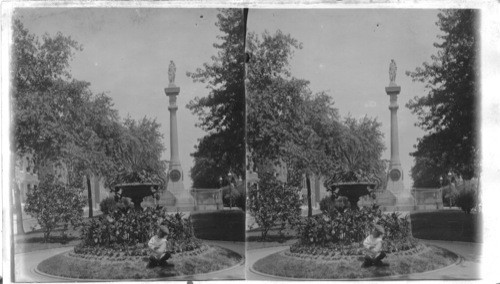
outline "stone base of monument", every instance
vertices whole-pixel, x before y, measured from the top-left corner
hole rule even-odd
[[[360,201],[358,202],[358,206],[370,206],[374,204],[375,204],[379,205],[382,209],[382,207],[392,206],[396,204],[396,198],[394,194],[387,190],[377,190],[372,192],[372,193],[375,197],[375,199],[367,195],[360,198]]]
[[[167,211],[190,212],[196,210],[195,205],[194,198],[189,194],[190,193],[184,192],[177,195],[173,193],[176,198],[176,202],[173,208],[172,209],[174,210],[170,210],[170,208],[167,209]]]
[[[159,205],[165,207],[168,212],[188,212],[195,211],[195,205],[193,197],[187,192],[181,193],[174,193],[166,190],[160,194],[160,198],[158,202]]]
[[[386,210],[384,211],[395,211],[402,212],[414,211],[418,209],[418,207],[415,203],[415,202],[414,198],[410,195],[403,194],[399,195],[396,195],[396,202],[393,206],[389,206],[385,208]]]

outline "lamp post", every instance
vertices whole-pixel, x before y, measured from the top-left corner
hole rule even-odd
[[[232,209],[233,201],[233,188],[232,177],[232,173],[229,171],[227,175],[229,186],[229,192],[230,206],[230,210]]]
[[[440,183],[440,187],[439,194],[441,197],[442,199],[442,192],[443,188],[442,190],[443,184],[443,178],[441,175],[439,179]]]
[[[448,177],[449,187],[449,206],[451,210],[451,204],[452,194],[451,179],[452,175],[451,171],[449,171],[447,177]]]

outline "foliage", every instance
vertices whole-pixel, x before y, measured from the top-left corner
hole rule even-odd
[[[298,164],[295,168],[291,164],[292,157],[297,162],[302,160],[292,155],[293,153],[301,154],[303,149],[297,150],[299,146],[293,143],[302,142],[304,135],[313,134],[309,128],[305,128],[306,113],[309,105],[305,100],[311,100],[311,93],[308,87],[309,82],[291,77],[288,65],[294,51],[301,48],[301,44],[289,35],[285,34],[278,30],[275,34],[264,33],[260,36],[254,33],[248,34],[248,50],[252,54],[251,63],[248,68],[247,76],[248,80],[247,89],[247,143],[250,150],[252,162],[258,166],[283,162],[301,177],[304,171]],[[330,106],[332,102],[328,101],[323,104],[316,104]],[[300,157],[311,157],[305,154]],[[310,161],[316,161],[312,157]],[[308,163],[300,163],[301,166]],[[315,116],[312,112],[308,114]]]
[[[238,207],[242,209],[243,210],[245,210],[246,206],[246,193],[245,188],[243,183],[238,183],[235,187],[234,184],[223,188],[223,203],[225,207]]]
[[[320,210],[325,213],[329,214],[334,211],[344,212],[345,210],[350,208],[350,203],[347,197],[343,196],[337,196],[339,197],[331,196],[325,196],[320,202]]]
[[[479,169],[478,126],[478,107],[480,92],[479,76],[480,72],[479,62],[479,37],[478,33],[479,17],[477,10],[467,9],[441,10],[437,24],[443,34],[437,37],[441,40],[433,45],[438,49],[437,55],[432,55],[432,63],[423,62],[423,67],[419,67],[413,72],[406,72],[415,81],[425,83],[428,93],[423,97],[415,97],[406,105],[419,119],[417,125],[429,133],[417,141],[416,151],[412,153],[416,160],[416,169],[412,171],[412,177],[415,182],[414,186],[436,186],[439,182],[439,176],[444,176],[450,171],[459,175],[468,180],[472,177],[477,175]],[[429,177],[433,177],[433,181],[425,180]]]
[[[167,169],[166,161],[160,159],[165,148],[162,143],[163,136],[160,132],[160,124],[153,120],[145,117],[138,121],[128,118],[124,122],[120,135],[115,142],[112,154],[114,162],[114,173],[106,180],[106,184],[110,187],[122,183],[155,183],[163,187],[165,186],[167,179],[166,173]]]
[[[219,188],[221,185],[219,178],[224,176],[227,174],[221,166],[221,164],[218,164],[214,159],[207,157],[199,156],[195,156],[194,159],[195,161],[193,166],[190,170],[190,174],[193,181],[193,188]],[[204,147],[203,144],[208,143],[202,141],[209,140],[217,140],[215,139],[211,139],[215,136],[206,136],[201,139],[200,144],[196,147]]]
[[[412,237],[410,223],[408,217],[402,218],[396,213],[388,214],[383,214],[377,206],[371,207],[363,207],[358,210],[347,209],[343,212],[336,210],[327,211],[319,215],[307,218],[303,220],[298,228],[299,242],[292,247],[290,251],[306,251],[314,254],[318,248],[338,248],[338,250],[349,251],[354,248],[349,254],[358,254],[361,247],[355,244],[362,242],[370,233],[375,224],[382,225],[385,229],[386,233],[384,239],[384,249],[392,252],[410,249],[416,245],[416,241]]]
[[[335,201],[329,196],[327,196],[322,199],[321,200],[319,206],[320,204],[320,210],[323,212],[331,212],[337,209],[335,207]]]
[[[371,119],[366,116],[360,120],[350,117],[345,118],[343,124],[345,128],[339,132],[339,136],[334,142],[330,143],[330,150],[337,162],[334,170],[330,171],[326,180],[326,184],[338,182],[376,182],[380,185],[382,183],[381,176],[384,176],[385,165],[381,157],[382,153],[385,149],[382,139],[383,135],[380,130],[381,124],[375,119]]]
[[[300,216],[300,189],[277,180],[274,174],[268,172],[262,175],[257,188],[256,184],[249,188],[248,197],[248,208],[262,232],[260,238],[265,239],[269,230],[274,226],[279,225],[279,233],[281,236],[283,230],[287,224],[294,226]]]
[[[111,154],[119,129],[118,115],[109,97],[104,94],[94,95],[89,89],[90,83],[73,79],[69,71],[70,62],[76,51],[81,51],[82,47],[70,37],[58,33],[52,37],[45,33],[41,40],[26,29],[19,19],[15,19],[13,34],[14,42],[13,51],[12,82],[14,144],[16,155],[21,156],[28,152],[34,155],[35,171],[50,167],[53,163],[64,163],[68,171],[68,182],[70,187],[82,188],[83,176],[106,176],[111,174],[113,167]],[[91,204],[91,190],[89,185],[89,204]],[[40,179],[44,173],[48,171],[40,171]]]
[[[199,68],[194,72],[188,72],[187,75],[192,78],[194,82],[206,83],[210,91],[207,97],[197,97],[187,105],[191,112],[199,117],[200,121],[197,125],[209,133],[200,142],[192,155],[195,159],[195,170],[191,172],[193,181],[195,187],[215,187],[218,177],[224,176],[230,171],[244,179],[245,175],[245,92],[244,77],[245,79],[244,46],[245,34],[242,9],[221,9],[216,23],[222,34],[216,38],[221,41],[213,45],[218,51],[217,56],[212,56],[212,64],[204,63],[203,68]],[[199,163],[218,166],[214,168],[200,166]],[[209,170],[210,174],[204,173]]]
[[[261,167],[258,171],[266,171],[262,167],[271,164],[285,164],[288,171],[294,173],[294,179],[305,177],[308,194],[307,198],[311,215],[312,211],[310,199],[311,194],[310,181],[313,175],[329,176],[333,173],[338,173],[334,178],[350,181],[356,179],[375,178],[382,180],[385,165],[380,158],[383,150],[382,135],[379,129],[380,125],[377,121],[366,118],[360,121],[348,118],[342,123],[330,95],[324,92],[312,94],[308,81],[292,77],[289,68],[289,62],[295,49],[301,49],[301,44],[290,36],[278,31],[272,35],[266,32],[260,36],[250,33],[248,39],[248,47],[252,57],[248,70],[247,129],[247,141],[253,163]],[[295,179],[292,183],[297,184]]]
[[[169,233],[166,238],[169,242],[170,249],[175,252],[181,252],[198,248],[202,244],[194,236],[192,225],[189,218],[184,218],[180,212],[170,216],[163,207],[152,208],[148,207],[144,211],[134,210],[132,206],[125,201],[122,205],[118,205],[116,210],[107,216],[100,216],[91,220],[82,227],[82,243],[80,247],[98,247],[103,248],[128,247],[146,243],[157,232],[160,225],[166,225],[169,229]]]
[[[411,169],[411,174],[413,181],[413,187],[432,188],[438,188],[444,185],[440,183],[440,179],[443,175],[443,171],[436,170],[436,163],[439,163],[435,157],[419,156],[414,158],[414,164]]]
[[[80,225],[82,221],[83,207],[85,204],[85,199],[82,199],[79,189],[69,188],[63,184],[52,175],[46,175],[40,182],[39,186],[27,192],[25,212],[35,218],[44,232],[44,241],[47,242],[52,231],[58,226],[62,224],[63,228],[63,237],[70,223],[74,227]]]
[[[99,205],[100,207],[100,211],[104,214],[110,214],[117,209],[117,204],[114,197],[110,196],[102,200]]]
[[[472,209],[477,205],[477,196],[475,191],[473,190],[468,189],[464,189],[460,191],[456,197],[456,205],[462,209],[466,214],[470,214]]]
[[[261,91],[257,90],[249,94],[247,128],[247,140],[251,153],[251,159],[258,165],[258,171],[264,171],[261,165],[285,164],[287,169],[301,177],[305,175],[306,179],[310,179],[313,174],[319,174],[328,171],[334,161],[326,150],[329,140],[336,135],[337,125],[337,114],[330,97],[323,93],[312,95],[308,87],[308,81],[293,79],[288,80],[279,77],[272,80],[267,88]],[[308,200],[310,200],[310,181],[308,184]],[[296,180],[291,182],[296,185]]]

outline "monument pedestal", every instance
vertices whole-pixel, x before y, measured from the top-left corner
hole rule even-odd
[[[190,193],[190,192],[185,189],[183,183],[183,176],[182,169],[175,167],[169,171],[169,179],[167,184],[167,188],[172,194],[175,198],[175,202],[174,206],[177,211],[194,211],[195,205],[194,199]],[[181,178],[177,179],[177,177],[179,174]]]

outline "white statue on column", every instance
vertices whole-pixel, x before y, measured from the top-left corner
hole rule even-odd
[[[168,73],[169,85],[174,85],[175,83],[175,78],[176,68],[175,64],[171,59],[169,66]]]
[[[390,85],[395,85],[395,83],[397,67],[395,62],[394,59],[391,59],[391,62],[389,68],[389,73]]]

